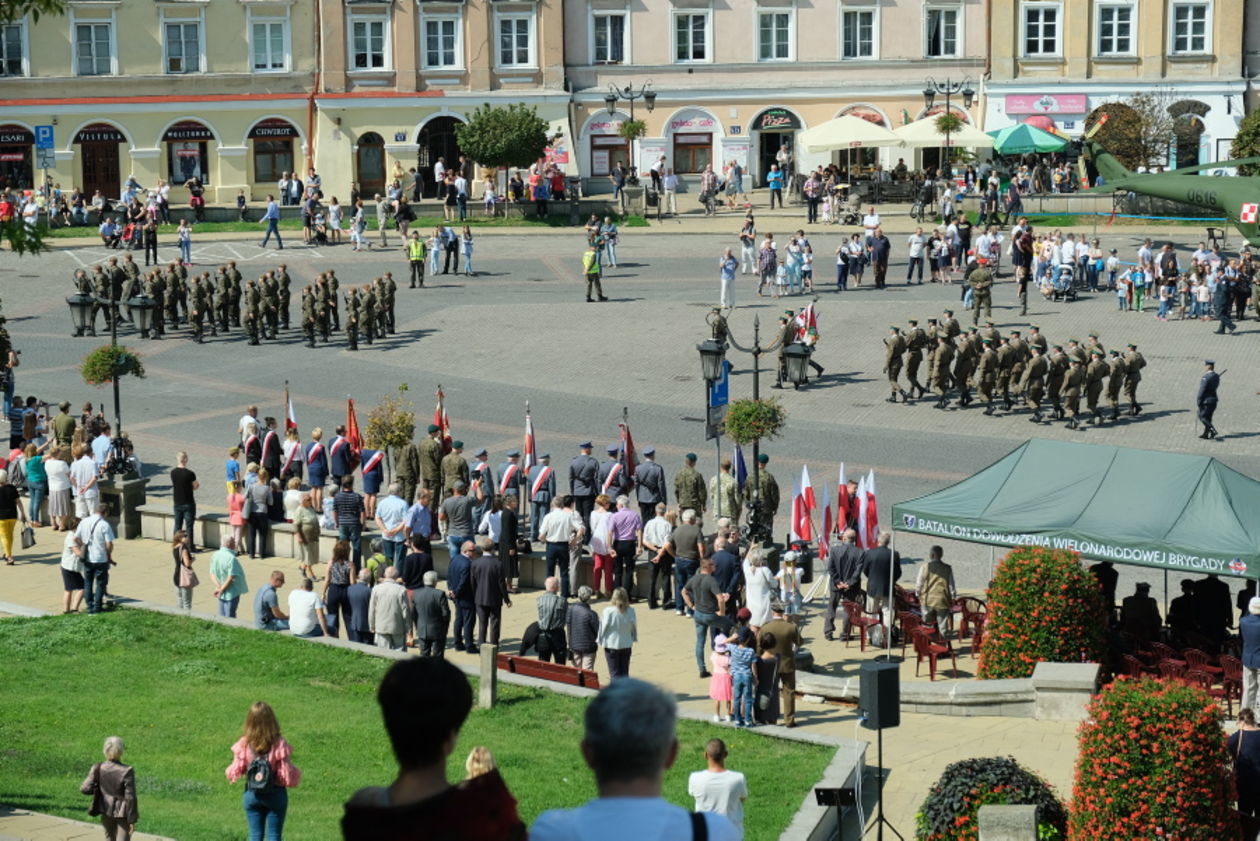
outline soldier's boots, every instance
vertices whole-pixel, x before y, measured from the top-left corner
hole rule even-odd
[[[1089,421],[1090,425],[1099,426],[1102,420],[1101,411],[1095,409],[1091,411],[1091,417]]]
[[[943,394],[939,396],[936,404],[936,408],[941,409],[946,409],[948,405],[947,396]]]
[[[900,390],[900,395],[903,403],[910,403],[910,394],[904,390]]]
[[[1135,417],[1140,414],[1142,408],[1140,404],[1135,402],[1131,404],[1130,415]]]
[[[1028,421],[1040,424],[1043,420],[1040,409],[1039,407],[1034,409]]]

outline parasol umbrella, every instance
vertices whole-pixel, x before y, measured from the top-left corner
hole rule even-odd
[[[798,148],[803,148],[806,152],[815,153],[869,147],[899,147],[905,145],[904,141],[890,130],[867,120],[851,115],[844,115],[801,132],[797,141]]]
[[[993,139],[995,151],[999,154],[1003,155],[1050,152],[1060,151],[1068,145],[1068,140],[1027,124],[1021,124],[988,133]]]
[[[944,146],[946,137],[936,128],[936,116],[918,120],[893,130],[894,134],[902,139],[908,148],[928,148]],[[963,123],[960,129],[949,134],[949,147],[980,148],[987,148],[995,145],[992,137],[967,123]]]

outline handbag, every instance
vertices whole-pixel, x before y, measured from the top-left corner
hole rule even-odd
[[[21,549],[28,549],[34,546],[36,542],[34,530],[29,524],[21,530]]]
[[[192,588],[199,585],[199,580],[194,569],[181,563],[179,574],[179,582],[178,586],[181,588]]]
[[[768,682],[769,690],[765,692],[758,692],[756,700],[758,710],[764,711],[768,709],[771,703],[772,697],[772,693],[778,680],[779,665],[776,659],[774,670],[770,681]]]

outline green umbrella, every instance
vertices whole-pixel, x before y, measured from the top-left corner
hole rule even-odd
[[[986,132],[995,139],[994,149],[997,154],[1004,155],[1061,151],[1068,143],[1068,140],[1051,133],[1027,124],[1018,124],[1001,130]]]

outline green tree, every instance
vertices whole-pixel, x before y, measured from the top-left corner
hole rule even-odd
[[[1087,121],[1087,131],[1095,125],[1104,113],[1108,115],[1108,120],[1095,136],[1096,140],[1125,166],[1130,169],[1163,167],[1167,163],[1169,149],[1176,137],[1175,119],[1168,109],[1170,97],[1165,90],[1158,90],[1138,92],[1122,102],[1107,103],[1095,110]]]
[[[68,0],[5,0],[0,3],[0,23],[9,23],[17,21],[29,14],[34,22],[38,22],[41,15],[65,14]]]
[[[461,151],[474,161],[492,167],[526,167],[542,157],[547,145],[547,123],[537,115],[535,107],[514,102],[504,107],[486,104],[475,110],[468,123],[456,127],[456,138]]]
[[[399,386],[396,394],[384,396],[378,404],[370,410],[365,428],[365,443],[367,447],[384,451],[386,455],[387,466],[392,466],[392,453],[412,442],[415,430],[415,406],[407,397],[408,385],[404,383]]]
[[[1242,120],[1231,146],[1230,158],[1242,158],[1260,155],[1260,111],[1254,111]],[[1260,174],[1260,166],[1243,164],[1236,168],[1239,175],[1250,176]]]

